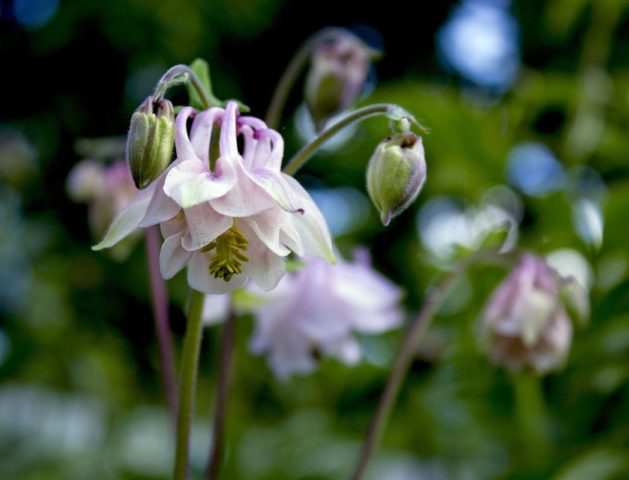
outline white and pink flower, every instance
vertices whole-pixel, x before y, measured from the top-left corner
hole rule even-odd
[[[272,289],[285,274],[284,258],[292,252],[298,255],[313,254],[334,261],[331,238],[323,216],[309,195],[297,181],[281,172],[284,140],[277,132],[266,127],[264,122],[254,117],[240,116],[236,102],[228,102],[225,109],[214,107],[197,114],[191,107],[184,107],[177,116],[175,137],[176,159],[159,177],[137,195],[113,222],[104,239],[93,249],[98,250],[112,246],[137,228],[160,224],[164,240],[160,256],[161,275],[168,280],[187,265],[189,286],[203,292],[217,294],[229,292],[244,285],[249,278],[262,290]],[[194,117],[189,134],[186,123]],[[218,134],[218,147],[212,137]],[[239,136],[243,143],[239,150]]]

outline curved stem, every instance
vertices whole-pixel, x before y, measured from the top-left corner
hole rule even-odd
[[[214,416],[212,444],[206,475],[209,480],[217,480],[222,462],[225,445],[225,425],[232,361],[232,355],[234,348],[234,344],[236,317],[232,309],[230,310],[223,329],[221,343],[219,366],[218,387],[216,397],[216,402]]]
[[[205,108],[209,108],[212,104],[212,100],[205,89],[201,81],[194,71],[190,67],[180,64],[172,67],[161,77],[156,86],[154,92],[154,100],[157,101],[164,97],[167,90],[172,86],[181,83],[185,83],[190,81],[198,95]]]
[[[403,380],[406,375],[416,351],[417,346],[423,335],[431,324],[434,314],[450,289],[466,270],[468,266],[479,259],[475,255],[462,263],[454,270],[445,276],[429,293],[421,309],[409,329],[401,346],[385,388],[371,422],[354,469],[351,479],[356,480],[362,479],[371,455],[379,440],[389,417]]]
[[[177,408],[174,361],[173,348],[169,323],[168,300],[165,283],[159,271],[159,234],[156,225],[145,229],[145,240],[153,311],[158,341],[161,364],[162,379],[168,406],[174,424],[176,424]]]
[[[374,116],[381,115],[390,115],[394,112],[403,111],[398,105],[392,104],[373,104],[359,109],[351,113],[319,134],[316,138],[306,145],[292,157],[283,170],[287,175],[294,175],[298,169],[302,167],[316,152],[320,146],[344,128],[355,122],[361,121]]]
[[[321,30],[310,37],[305,41],[289,63],[280,80],[274,93],[265,117],[265,121],[269,128],[276,129],[283,109],[291,89],[295,83],[301,70],[306,63],[312,51],[324,42],[343,36],[354,35],[345,29],[332,27]]]
[[[196,388],[198,362],[202,333],[202,314],[204,299],[204,293],[192,290],[188,320],[182,355],[180,391],[176,438],[176,448],[173,480],[183,480],[187,479],[190,429]]]

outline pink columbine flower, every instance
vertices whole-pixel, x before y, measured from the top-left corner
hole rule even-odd
[[[353,336],[353,332],[376,334],[398,327],[404,318],[398,304],[401,296],[400,289],[373,269],[366,251],[359,251],[355,262],[340,261],[334,267],[317,258],[308,259],[307,265],[299,271],[287,274],[273,291],[262,295],[263,303],[255,308],[256,329],[251,342],[251,348],[255,353],[268,355],[268,363],[276,376],[282,380],[295,373],[307,373],[315,369],[321,356],[331,356],[347,364],[355,364],[362,358],[359,344]]]
[[[560,295],[561,279],[541,258],[526,253],[511,274],[497,289],[492,295],[484,312],[482,325],[483,335],[487,342],[490,357],[494,362],[516,371],[525,369],[543,373],[553,370],[560,366],[569,352],[573,329],[572,324]]]
[[[175,144],[177,159],[145,189],[141,191],[113,222],[105,237],[94,249],[99,250],[114,245],[136,228],[159,224],[165,239],[161,249],[160,264],[162,276],[168,279],[188,265],[188,281],[191,287],[205,293],[222,294],[243,286],[249,278],[263,290],[272,289],[285,273],[284,258],[292,251],[298,255],[315,254],[334,262],[330,235],[323,216],[309,195],[298,182],[280,171],[283,152],[283,139],[277,132],[266,127],[264,122],[254,117],[240,116],[236,102],[228,102],[225,109],[214,107],[197,114],[191,107],[184,107],[177,116],[175,126]],[[194,117],[189,135],[186,123]],[[242,138],[242,149],[238,145],[238,136]],[[219,135],[217,148],[213,135]]]

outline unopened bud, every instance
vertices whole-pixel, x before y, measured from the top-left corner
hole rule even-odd
[[[324,43],[317,48],[312,55],[311,66],[307,76],[305,90],[305,100],[316,127],[319,131],[327,119],[351,106],[358,98],[362,92],[366,83],[369,71],[371,58],[375,55],[375,51],[349,33],[330,42]]]
[[[417,197],[426,179],[426,166],[422,138],[410,132],[396,134],[396,135],[381,142],[372,156],[367,169],[367,189],[373,203],[378,210],[383,224],[388,225],[392,219],[404,211]]]
[[[541,258],[528,254],[523,256],[520,262],[510,275],[491,296],[483,316],[482,331],[491,360],[514,371],[529,370],[539,373],[545,373],[555,369],[561,365],[568,353],[572,337],[573,327],[560,295],[560,279]]]
[[[171,102],[163,99],[156,102],[152,97],[148,97],[132,115],[127,141],[126,156],[136,186],[141,189],[145,188],[164,171],[170,162],[174,143],[174,110]]]

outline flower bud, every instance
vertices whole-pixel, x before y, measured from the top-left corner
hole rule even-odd
[[[387,139],[380,143],[370,160],[367,171],[367,189],[373,203],[380,213],[382,223],[386,226],[390,223],[391,219],[403,212],[417,197],[426,179],[426,166],[422,138],[411,132],[404,132]]]
[[[529,370],[544,374],[559,367],[567,355],[571,344],[573,327],[560,295],[561,280],[542,259],[526,253],[505,282],[501,284],[491,297],[483,314],[482,331],[491,360],[514,371]]]
[[[316,127],[319,131],[330,117],[346,109],[355,102],[363,90],[369,73],[370,61],[375,52],[357,38],[348,33],[329,42],[322,44],[313,52],[310,69],[307,76],[305,90],[305,100]]]
[[[174,110],[170,101],[163,99],[156,102],[150,95],[132,115],[127,141],[126,157],[136,186],[141,189],[145,188],[164,171],[170,161],[174,143]],[[153,111],[156,106],[158,111]]]

